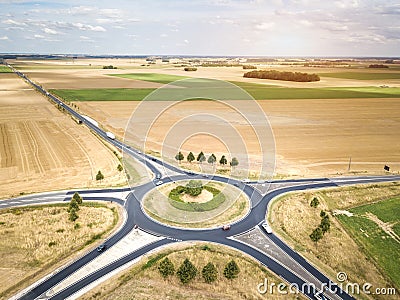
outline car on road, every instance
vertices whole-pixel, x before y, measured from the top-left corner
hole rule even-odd
[[[160,179],[161,178],[161,174],[159,173],[156,174],[156,179]]]
[[[265,221],[262,225],[262,226],[268,234],[272,234],[272,229]]]
[[[250,181],[250,179],[246,178],[242,180],[244,183],[249,183]]]
[[[221,228],[225,231],[226,231],[230,229],[231,227],[231,225],[225,225]]]
[[[103,252],[106,248],[107,247],[105,243],[102,244],[97,247],[97,251],[99,252]]]
[[[158,186],[164,183],[162,182],[164,181],[158,180],[160,181],[156,181],[155,184]]]
[[[203,174],[201,175],[205,178],[209,178],[210,177],[206,174]]]

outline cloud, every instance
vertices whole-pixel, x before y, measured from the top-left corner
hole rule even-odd
[[[50,34],[55,35],[59,33],[55,30],[45,27],[43,30],[46,34]]]
[[[168,35],[164,33],[159,36],[163,38],[169,37],[168,36]]]
[[[273,22],[261,22],[263,23],[256,24],[255,27],[258,30],[267,30],[271,29],[275,27],[275,23]]]
[[[8,25],[26,26],[26,23],[16,21],[11,19],[6,19],[8,20],[3,20],[2,23]]]
[[[9,40],[8,36],[2,36],[1,38],[0,36],[0,40]]]
[[[41,39],[46,38],[42,35],[36,34],[35,33],[34,38]]]
[[[88,24],[78,23],[72,23],[72,24],[74,27],[84,31],[91,31],[100,32],[104,32],[107,30],[104,27],[100,26],[93,26]]]
[[[190,42],[186,39],[184,40],[185,44],[189,44]]]

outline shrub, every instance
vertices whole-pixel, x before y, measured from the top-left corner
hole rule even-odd
[[[310,205],[310,206],[315,208],[319,205],[319,201],[318,198],[315,197],[311,200]]]
[[[197,71],[197,68],[195,67],[186,67],[185,66],[184,71]]]
[[[232,279],[236,278],[240,271],[239,267],[238,266],[234,260],[232,260],[226,264],[224,271],[224,276],[228,279]]]
[[[197,273],[197,268],[186,258],[182,264],[179,268],[177,272],[177,275],[180,280],[183,284],[187,284],[188,283],[196,277]]]
[[[161,261],[158,267],[158,269],[161,275],[165,278],[169,276],[169,275],[173,275],[175,272],[175,268],[173,264],[169,259],[167,256],[165,259]]]
[[[214,282],[217,278],[218,276],[218,272],[214,264],[210,262],[202,269],[202,276],[206,283],[210,283]]]
[[[312,74],[297,72],[289,72],[285,71],[283,72],[275,70],[258,70],[256,71],[251,71],[244,74],[243,76],[249,78],[269,79],[276,80],[290,81],[301,82],[306,82],[319,81],[320,77],[316,74]]]

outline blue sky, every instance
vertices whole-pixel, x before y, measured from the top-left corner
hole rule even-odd
[[[147,0],[53,1],[0,1],[0,52],[37,53],[123,54],[212,55],[287,56],[400,56],[400,1],[348,0],[317,1],[311,0],[183,0],[176,1],[160,0]]]

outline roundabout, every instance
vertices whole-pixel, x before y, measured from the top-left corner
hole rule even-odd
[[[142,204],[142,210],[148,217],[160,223],[173,227],[189,229],[210,229],[237,222],[247,216],[250,210],[250,200],[248,196],[239,189],[231,185],[222,182],[201,180],[180,180],[163,185],[150,191],[143,197]]]

